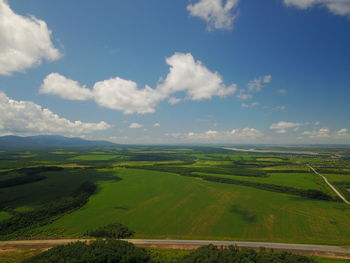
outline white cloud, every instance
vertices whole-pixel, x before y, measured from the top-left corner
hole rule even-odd
[[[242,100],[252,99],[254,97],[252,96],[254,95],[245,93],[244,89],[240,89],[239,92],[239,93],[236,97]]]
[[[75,100],[85,100],[89,99],[93,97],[92,91],[85,86],[81,86],[78,82],[67,78],[57,73],[51,73],[44,79],[39,92],[43,94],[49,94],[56,95],[64,99]]]
[[[140,113],[140,114],[151,113],[155,111],[155,107],[164,97],[164,95],[159,93],[157,90],[153,89],[148,86],[142,89],[138,89],[137,83],[133,81],[129,80],[125,80],[121,78],[118,77],[102,81],[95,83],[93,88],[94,100],[101,106],[112,109],[117,110],[123,111],[125,114]]]
[[[301,127],[306,125],[310,123],[297,123],[281,121],[277,123],[273,123],[270,127],[270,129],[275,130],[276,130],[276,132],[281,134],[286,133],[287,133],[287,129],[292,128]]]
[[[210,71],[200,61],[196,61],[191,54],[177,53],[165,60],[170,67],[170,71],[164,80],[160,80],[155,90],[146,85],[143,89],[139,89],[137,83],[117,77],[95,83],[93,89],[89,89],[75,81],[69,79],[57,73],[52,73],[45,78],[40,89],[40,93],[53,94],[65,99],[78,100],[86,100],[91,99],[101,106],[112,109],[121,111],[127,114],[137,113],[142,114],[154,112],[159,102],[168,98],[170,103],[179,103],[182,99],[171,97],[173,93],[184,92],[187,100],[200,100],[209,99],[215,96],[224,97],[236,92],[236,85],[225,86],[222,78],[218,73]]]
[[[330,132],[329,128],[322,128],[316,131],[307,131],[303,132],[303,135],[309,136],[311,138],[326,138],[330,137]]]
[[[272,80],[272,76],[271,75],[267,75],[263,77],[263,83],[267,84],[271,82]]]
[[[161,126],[160,123],[154,123],[153,126],[156,127],[160,127]]]
[[[36,134],[55,134],[79,136],[96,131],[106,130],[111,127],[110,125],[105,122],[93,123],[86,123],[79,121],[71,121],[61,117],[49,110],[41,107],[41,106],[29,101],[18,101],[10,99],[5,93],[0,92],[0,131],[8,132],[12,134],[21,134],[25,135]]]
[[[173,105],[181,102],[183,100],[180,98],[174,97],[170,97],[168,100],[169,103]]]
[[[190,53],[185,54],[183,53],[175,53],[174,55],[166,59],[166,63],[170,66],[170,71],[165,79],[160,82],[157,89],[162,94],[167,95],[182,91],[186,93],[187,99],[194,100],[198,100],[209,99],[215,96],[225,97],[235,92],[237,88],[235,84],[229,86],[225,86],[222,78],[217,72],[213,72],[206,68],[201,61],[196,61]]]
[[[248,104],[243,103],[242,102],[241,107],[246,108],[250,108],[258,106],[260,104],[258,102],[255,102]]]
[[[257,139],[263,136],[262,132],[254,128],[237,128],[239,129],[234,129],[230,131],[221,131],[209,130],[205,132],[201,133],[192,132],[184,133],[177,133],[169,134],[167,135],[179,140],[191,142],[215,143],[220,142],[249,142],[252,140]]]
[[[0,75],[9,75],[15,72],[22,72],[27,69],[35,66],[41,64],[43,60],[52,61],[59,59],[61,56],[59,50],[55,48],[51,40],[51,32],[48,28],[46,22],[38,19],[33,16],[23,16],[15,13],[9,6],[6,0],[0,0]]]
[[[325,127],[324,127],[317,130],[311,131],[307,131],[303,132],[303,135],[307,136],[311,139],[325,140],[326,139],[331,140],[329,141],[334,140],[345,139],[350,140],[350,134],[348,133],[348,129],[344,128],[341,129],[337,131],[331,132],[329,128]]]
[[[325,7],[332,13],[336,15],[346,16],[350,16],[350,1],[348,0],[284,0],[284,3],[288,6],[292,6],[296,7],[300,9],[307,9],[312,7],[319,6]]]
[[[238,5],[239,0],[201,0],[194,4],[188,4],[187,9],[192,16],[198,17],[206,21],[208,24],[207,28],[209,31],[213,29],[232,30],[233,28],[233,24],[236,19],[238,15],[234,11]]]
[[[336,135],[340,136],[347,135],[348,135],[348,129],[342,128],[344,129],[341,129],[337,131],[336,130]]]
[[[141,128],[144,126],[142,124],[136,123],[131,123],[129,126],[129,128],[136,129]]]
[[[279,134],[283,134],[287,133],[287,130],[286,129],[280,129],[275,132]]]
[[[247,88],[248,92],[260,92],[264,86],[264,84],[267,84],[271,82],[272,81],[272,77],[271,75],[267,75],[259,78],[255,78],[255,79],[250,81],[247,85]]]
[[[254,128],[245,128],[241,129],[233,129],[231,132],[231,133],[233,136],[242,137],[252,137],[254,138],[263,136],[263,133],[260,131]]]

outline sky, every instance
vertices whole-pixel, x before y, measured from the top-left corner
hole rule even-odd
[[[234,144],[350,144],[350,0],[344,0],[143,0],[87,0],[81,1],[25,0],[0,0],[0,136],[9,135],[23,136],[49,134],[108,140],[116,143],[139,144],[172,144],[195,143]]]

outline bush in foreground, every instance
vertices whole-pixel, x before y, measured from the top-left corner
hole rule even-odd
[[[114,223],[99,228],[95,230],[91,231],[90,231],[86,234],[89,236],[100,238],[120,238],[126,238],[130,237],[136,233],[128,228],[128,227],[118,223]]]
[[[162,255],[162,253],[149,253],[153,251],[135,247],[133,244],[123,241],[111,239],[109,240],[101,240],[93,242],[89,245],[81,242],[73,243],[68,245],[56,247],[24,261],[23,263],[317,263],[312,259],[307,257],[284,252],[282,253],[274,253],[263,250],[259,252],[249,249],[239,249],[233,246],[226,249],[221,249],[212,245],[205,246],[192,251],[184,256],[180,254],[180,257],[172,255]],[[167,251],[168,254],[172,252]]]
[[[132,244],[124,241],[116,240],[99,240],[88,245],[88,244],[80,242],[62,246],[58,246],[22,262],[25,263],[145,263],[151,261],[148,253],[145,249],[136,247]]]
[[[259,252],[257,252],[251,249],[239,249],[232,246],[227,249],[220,249],[212,245],[208,245],[200,248],[194,251],[187,255],[182,259],[178,262],[185,263],[317,263],[312,259],[307,257],[285,252],[281,253],[274,253],[263,250]]]

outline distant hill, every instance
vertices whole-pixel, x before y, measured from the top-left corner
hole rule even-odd
[[[14,136],[4,136],[0,137],[0,149],[5,148],[42,148],[65,147],[98,147],[114,146],[118,145],[111,142],[105,141],[91,140],[87,140],[79,138],[71,138],[62,136],[54,135],[39,135],[37,136],[30,136],[26,137]]]

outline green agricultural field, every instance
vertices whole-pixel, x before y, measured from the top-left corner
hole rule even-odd
[[[32,158],[17,158],[22,152],[3,152],[0,165],[0,222],[4,222],[19,214],[29,215],[58,200],[70,200],[83,183],[88,181],[97,185],[97,190],[83,205],[61,213],[38,225],[33,224],[12,236],[18,238],[83,237],[87,231],[115,222],[124,224],[136,232],[136,237],[143,238],[211,239],[224,240],[239,240],[350,245],[350,207],[344,203],[336,200],[336,196],[319,176],[310,171],[306,164],[311,164],[316,168],[331,172],[325,174],[331,182],[350,182],[347,159],[333,159],[326,156],[301,156],[257,153],[235,152],[213,147],[125,147],[40,151],[31,150]],[[60,167],[61,170],[40,173],[40,180],[21,183],[17,185],[7,186],[3,183],[25,175],[20,169],[24,167]],[[317,191],[329,197],[329,201],[302,195],[298,191]]]
[[[336,202],[314,201],[302,199],[290,195],[277,193],[240,186],[209,182],[194,178],[189,178],[167,173],[133,169],[116,169],[113,173],[124,180],[117,182],[100,182],[101,191],[92,197],[87,205],[81,209],[59,219],[50,225],[38,229],[37,236],[80,236],[88,230],[114,222],[123,223],[136,231],[136,237],[150,238],[220,239],[259,240],[279,242],[329,243],[336,244],[349,243],[350,229],[350,210],[344,205]]]

